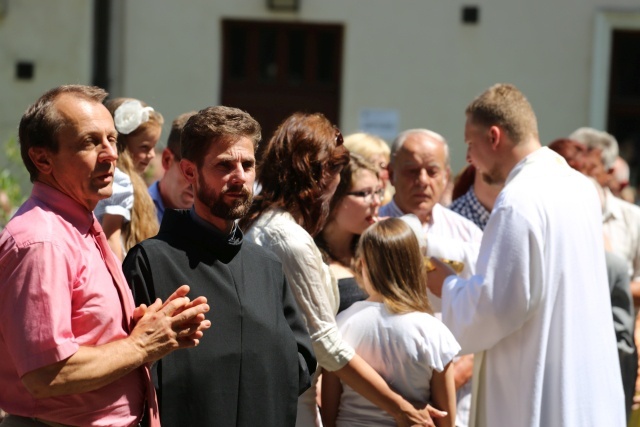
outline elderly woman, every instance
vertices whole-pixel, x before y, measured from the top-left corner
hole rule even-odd
[[[284,120],[268,143],[263,144],[258,155],[257,173],[261,191],[256,197],[249,213],[241,225],[246,231],[246,238],[269,249],[281,260],[286,277],[304,316],[318,362],[323,369],[335,372],[338,377],[395,418],[399,425],[432,425],[427,409],[418,410],[391,389],[378,374],[341,339],[335,319],[339,304],[338,287],[313,239],[323,227],[328,217],[330,201],[340,181],[340,172],[349,160],[348,152],[343,146],[342,134],[321,114],[308,114],[296,113]],[[314,386],[299,398],[297,426],[313,426],[320,424]]]

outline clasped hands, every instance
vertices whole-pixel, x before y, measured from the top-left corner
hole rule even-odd
[[[149,306],[143,304],[135,308],[133,315],[133,329],[129,337],[141,352],[145,363],[154,362],[169,353],[177,349],[197,346],[206,329],[211,328],[211,322],[205,319],[205,314],[210,308],[205,297],[198,297],[191,301],[187,296],[190,289],[188,285],[181,285],[164,303],[159,299]]]

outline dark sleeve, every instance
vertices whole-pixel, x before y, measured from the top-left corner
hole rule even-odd
[[[151,305],[155,301],[156,297],[150,265],[146,252],[142,246],[137,245],[127,253],[123,263],[123,271],[126,279],[131,289],[136,305],[137,306],[141,304]]]
[[[312,347],[308,331],[305,325],[298,307],[285,278],[283,285],[283,302],[284,314],[296,340],[298,350],[299,370],[299,396],[311,386],[311,380],[317,366],[317,362]]]
[[[621,258],[610,253],[606,253],[606,264],[610,290],[612,311],[622,377],[627,415],[629,415],[635,392],[635,386],[638,364],[638,357],[634,339],[635,319],[629,281],[629,277],[626,262]]]
[[[153,283],[153,278],[147,253],[141,245],[137,245],[127,253],[123,263],[123,272],[132,292],[137,307],[142,304],[149,306],[156,300],[156,295]],[[160,386],[161,382],[160,371],[161,373],[161,359],[151,364],[151,376],[158,398],[158,402],[161,402],[162,391]],[[141,425],[146,425],[142,422]]]

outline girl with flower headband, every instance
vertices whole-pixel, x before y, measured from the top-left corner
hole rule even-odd
[[[388,218],[373,224],[361,235],[356,252],[355,271],[357,279],[369,296],[368,300],[356,302],[337,316],[337,324],[344,340],[353,346],[357,354],[370,364],[396,392],[419,407],[423,407],[429,403],[446,412],[446,416],[434,419],[435,425],[453,427],[455,423],[456,401],[454,378],[450,363],[460,350],[460,346],[445,325],[433,316],[427,293],[426,268],[418,239],[409,221],[398,218]],[[396,426],[394,419],[343,382],[333,372],[323,372],[321,412],[324,426]]]
[[[164,121],[163,116],[145,103],[136,99],[128,98],[115,98],[104,103],[113,116],[118,136],[117,145],[119,156],[115,171],[112,196],[99,202],[94,212],[101,223],[110,245],[115,254],[122,260],[126,252],[137,243],[156,234],[158,230],[158,223],[153,202],[148,193],[147,186],[142,176],[155,154],[154,149],[160,137]]]

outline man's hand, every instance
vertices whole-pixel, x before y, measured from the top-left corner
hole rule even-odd
[[[170,302],[178,298],[185,297],[191,289],[187,284],[181,286],[169,296],[163,305],[163,307],[167,305]],[[133,314],[133,325],[135,326],[140,319],[144,314],[148,308],[146,304],[142,304],[135,308]],[[191,302],[190,306],[194,306],[200,303],[206,303],[206,299],[201,299],[204,297],[200,297]],[[189,308],[187,305],[185,308]]]
[[[139,318],[129,338],[141,354],[145,363],[152,362],[179,348],[193,347],[199,344],[199,340],[203,335],[203,331],[211,327],[211,321],[205,320],[204,313],[210,310],[205,297],[199,297],[192,301],[185,296],[189,286],[181,286],[164,304],[159,298],[151,305],[145,308],[141,306],[134,315],[144,313]]]

